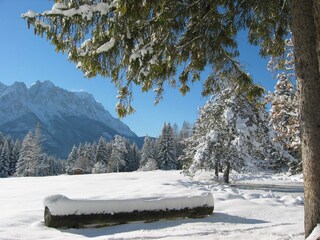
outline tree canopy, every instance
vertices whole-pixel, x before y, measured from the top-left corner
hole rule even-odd
[[[249,88],[248,97],[263,93],[263,89],[252,84],[252,80],[238,61],[239,52],[236,37],[239,31],[248,28],[248,39],[251,44],[261,46],[261,56],[284,54],[284,38],[288,33],[291,19],[289,1],[277,0],[262,2],[240,0],[236,1],[222,0],[215,1],[199,0],[162,0],[148,1],[90,0],[56,0],[52,9],[41,13],[37,13],[30,11],[22,15],[28,21],[28,26],[33,25],[35,34],[46,37],[58,50],[68,54],[68,59],[76,64],[84,73],[86,77],[94,77],[98,75],[110,78],[119,91],[117,109],[119,116],[124,116],[134,111],[131,105],[132,97],[132,85],[139,85],[143,91],[153,90],[156,95],[156,103],[162,98],[165,83],[174,86],[178,86],[181,93],[186,94],[190,89],[191,82],[200,80],[200,72],[208,66],[212,68],[212,73],[203,80],[203,95],[207,95],[213,92],[212,84],[219,78],[230,78],[236,80],[240,88]]]

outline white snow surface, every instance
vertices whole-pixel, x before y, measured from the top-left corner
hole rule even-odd
[[[316,240],[320,238],[320,224],[317,225],[317,226],[308,237],[306,240]]]
[[[148,172],[119,173],[71,176],[65,175],[50,177],[4,178],[0,179],[0,239],[13,240],[22,239],[26,240],[45,239],[90,239],[94,240],[111,239],[181,239],[186,240],[197,239],[235,239],[240,240],[257,239],[262,240],[285,239],[289,240],[304,239],[303,220],[303,193],[297,194],[274,192],[266,192],[255,190],[245,190],[214,182],[212,173],[202,173],[195,179],[190,179],[177,171],[152,171]],[[186,219],[168,220],[149,223],[140,222],[100,228],[70,229],[59,229],[44,227],[43,216],[44,207],[42,201],[48,195],[61,194],[73,199],[103,200],[120,199],[120,200],[145,198],[173,198],[181,196],[192,197],[208,191],[213,194],[215,202],[215,209],[213,214],[205,218],[197,219]],[[275,176],[262,174],[256,174],[257,179],[248,175],[238,175],[232,174],[232,181],[239,183],[264,182],[289,186],[302,183],[300,178],[293,178],[287,175],[280,175]],[[282,199],[299,199],[302,201],[287,201]]]
[[[211,192],[206,191],[195,195],[190,191],[186,196],[185,192],[182,196],[176,197],[167,197],[169,198],[158,197],[140,198],[116,200],[118,199],[104,200],[78,199],[70,199],[62,195],[53,195],[49,196],[44,199],[44,206],[48,207],[52,215],[74,215],[105,213],[110,214],[124,212],[145,211],[173,209],[178,210],[186,208],[192,208],[206,206],[214,206],[213,196]]]
[[[98,53],[107,52],[114,46],[115,42],[115,38],[113,36],[111,39],[100,47],[98,48],[96,52]]]
[[[31,10],[29,10],[29,11],[21,15],[22,18],[35,18],[38,14],[35,12]]]

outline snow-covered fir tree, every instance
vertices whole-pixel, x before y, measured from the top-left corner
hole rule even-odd
[[[190,137],[192,133],[192,127],[190,123],[186,121],[184,121],[182,125],[181,129],[179,133],[179,137],[182,139],[186,139]]]
[[[231,168],[239,172],[253,170],[259,167],[265,167],[272,166],[278,168],[283,167],[282,163],[286,162],[292,157],[277,144],[273,143],[272,139],[274,136],[273,130],[268,125],[267,116],[263,106],[258,99],[248,100],[245,94],[239,93],[234,85],[226,82],[222,85],[217,85],[221,91],[200,109],[200,115],[194,127],[192,136],[187,141],[187,147],[185,151],[184,160],[185,168],[189,173],[193,174],[202,169],[211,171],[214,170],[217,177],[220,169],[223,168],[225,172],[224,179],[227,183],[230,169]]]
[[[125,138],[119,135],[115,135],[115,138],[113,142],[113,147],[109,163],[109,171],[114,172],[119,172],[121,167],[122,169],[125,165],[126,164],[124,154],[127,153],[126,145],[125,141],[126,142]]]
[[[49,157],[45,154],[41,154],[39,158],[38,159],[37,163],[36,176],[48,176],[53,175],[52,172],[52,164],[54,164],[54,163],[50,161]]]
[[[5,137],[3,133],[1,131],[0,133],[0,150],[2,150],[2,148],[5,142]]]
[[[43,152],[41,142],[41,133],[40,124],[37,124],[35,128],[35,132],[34,134],[30,131],[25,137],[22,143],[18,161],[16,167],[16,176],[32,176],[43,175],[41,172],[43,169],[48,167],[48,165],[44,163],[46,156]]]
[[[158,164],[160,169],[165,170],[169,170],[176,169],[177,167],[176,149],[173,129],[170,124],[165,123],[162,129],[162,131],[161,135],[160,135],[157,143],[158,147]]]
[[[177,168],[180,169],[182,168],[182,164],[183,165],[181,160],[183,156],[184,151],[186,147],[186,139],[190,137],[191,135],[191,124],[185,121],[184,121],[180,131],[176,134],[175,135],[176,154],[177,160]]]
[[[14,143],[13,146],[11,153],[10,159],[10,165],[9,176],[13,176],[16,170],[16,166],[18,161],[21,148],[21,143],[18,138]]]
[[[142,148],[141,151],[141,158],[139,166],[140,170],[146,171],[146,170],[150,171],[151,170],[156,170],[157,168],[157,164],[156,159],[157,159],[155,147],[155,140],[154,140],[148,136],[147,135],[144,139],[144,143]],[[149,165],[148,166],[148,167],[145,166]]]
[[[34,149],[33,147],[33,153],[35,160],[34,160],[36,164],[35,176],[45,176],[46,173],[44,172],[48,172],[49,164],[47,160],[47,156],[46,155],[43,151],[42,144],[41,127],[39,123],[36,124],[34,135],[33,138]]]
[[[297,173],[302,171],[301,152],[301,144],[300,133],[298,97],[297,92],[292,83],[283,75],[278,76],[278,81],[275,87],[275,91],[272,95],[270,115],[270,124],[276,131],[276,136],[274,140],[285,145],[285,149],[295,158],[288,163],[290,167],[290,173]]]
[[[92,169],[92,173],[95,174],[105,173],[108,172],[108,168],[106,164],[100,161],[99,161],[95,163]]]
[[[99,172],[100,174],[102,170],[103,168],[106,173],[108,170],[107,165],[108,167],[108,163],[111,153],[107,148],[107,143],[103,137],[100,137],[98,144],[95,158],[96,164],[99,163],[97,166],[100,168]]]
[[[78,151],[78,157],[75,163],[74,168],[77,169],[81,169],[84,173],[88,173],[87,174],[92,172],[92,169],[95,163],[95,159],[94,152],[95,151],[90,143],[85,143],[84,145],[80,144]]]
[[[125,164],[124,171],[129,172],[135,171],[138,170],[140,162],[141,157],[140,152],[137,145],[134,143],[131,144],[127,139],[126,148],[127,148],[127,152],[125,155]]]
[[[10,174],[10,158],[11,152],[8,138],[4,143],[0,156],[0,177],[3,178],[8,177]]]
[[[292,39],[290,37],[286,42],[286,58],[281,61],[277,58],[271,58],[268,66],[271,71],[276,74],[277,82],[273,93],[268,93],[267,100],[271,102],[270,119],[270,124],[276,131],[276,136],[274,140],[285,145],[285,149],[295,158],[288,163],[290,167],[290,172],[294,174],[297,173],[302,172],[301,151],[300,125],[299,114],[299,92],[297,89],[297,85],[294,62],[293,47]]]
[[[71,174],[73,173],[73,170],[75,166],[75,164],[77,160],[79,155],[78,152],[78,148],[74,145],[72,148],[72,149],[68,156],[66,163],[66,170],[65,168],[66,173]]]
[[[48,156],[48,159],[50,163],[51,168],[51,172],[50,175],[60,175],[66,173],[65,168],[66,170],[66,161],[64,160],[54,158],[56,157]]]
[[[16,168],[16,175],[19,176],[35,176],[36,170],[37,159],[34,155],[34,150],[33,152],[34,146],[34,140],[32,132],[30,131],[25,137],[22,143],[21,150],[19,156],[19,157]]]

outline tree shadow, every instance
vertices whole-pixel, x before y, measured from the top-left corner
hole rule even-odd
[[[219,212],[216,212],[206,218],[190,219],[162,220],[160,221],[148,223],[137,222],[125,224],[106,227],[96,228],[69,229],[57,229],[62,232],[76,235],[80,235],[88,238],[103,237],[101,236],[107,237],[115,234],[132,232],[137,231],[148,231],[159,230],[179,226],[184,224],[197,223],[203,223],[210,224],[219,223],[242,224],[248,224],[252,225],[259,224],[269,223],[269,222],[257,219],[247,218],[231,215]],[[188,236],[187,232],[186,235],[179,234],[180,237],[184,236]],[[207,233],[203,233],[204,235]]]

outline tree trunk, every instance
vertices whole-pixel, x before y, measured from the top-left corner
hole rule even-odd
[[[320,96],[320,74],[319,70],[320,52],[320,33],[319,10],[320,3],[317,1],[307,0],[303,1],[299,0],[292,0],[292,12],[293,22],[292,29],[294,38],[296,71],[300,93],[301,93],[300,105],[301,119],[301,125],[302,155],[305,193],[305,236],[308,236],[320,221],[320,110],[319,106]]]
[[[229,178],[230,168],[230,164],[229,160],[226,164],[226,168],[223,175],[224,181],[225,183],[229,183]]]
[[[217,160],[215,160],[215,175],[217,182],[219,179],[219,161]]]

